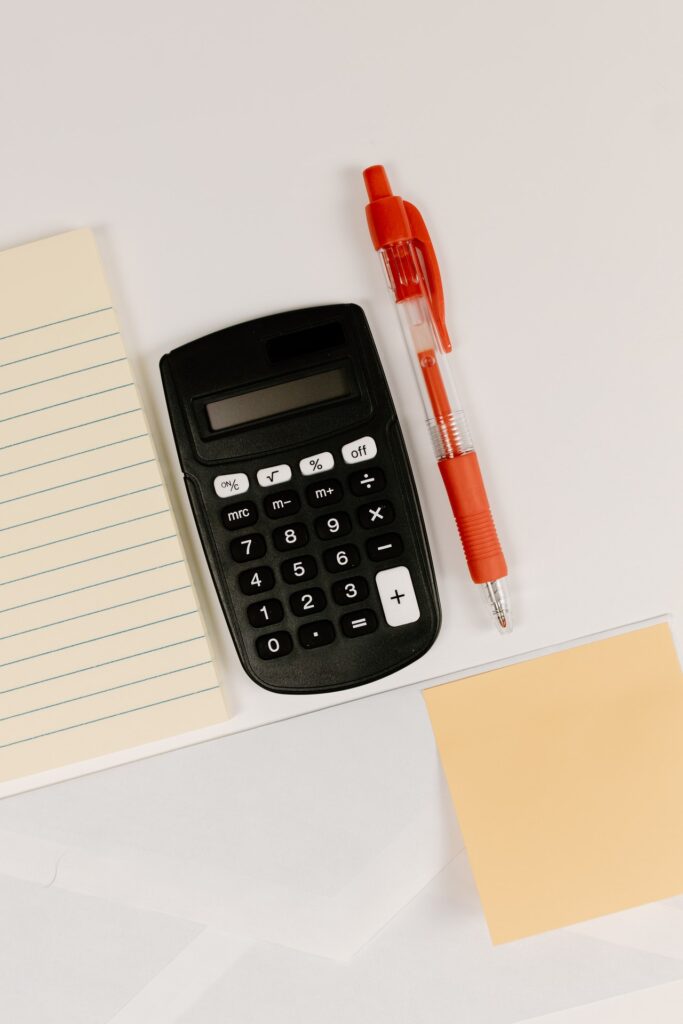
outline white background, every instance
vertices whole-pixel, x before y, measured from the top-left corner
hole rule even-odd
[[[683,10],[677,0],[459,0],[236,3],[211,0],[102,3],[63,1],[4,6],[0,44],[0,245],[4,248],[73,227],[95,226],[122,324],[198,578],[234,717],[228,728],[239,731],[338,702],[340,698],[283,697],[261,691],[240,672],[203,568],[167,425],[157,366],[161,353],[211,330],[269,312],[327,302],[358,301],[368,314],[394,393],[421,494],[443,603],[444,629],[430,654],[396,677],[349,694],[358,728],[374,747],[383,803],[400,818],[406,779],[382,761],[387,732],[363,724],[370,702],[355,699],[400,684],[416,683],[669,612],[680,650],[683,615],[681,347],[683,320]],[[440,255],[458,378],[510,566],[515,631],[499,638],[467,576],[445,496],[433,462],[394,315],[366,232],[361,169],[384,161],[396,190],[422,208]],[[318,749],[316,765],[302,764],[292,784],[314,770],[320,789],[341,808],[340,835],[350,835],[380,797],[372,775],[364,781],[364,816],[344,796],[344,782]],[[453,972],[415,978],[426,1019],[446,1021],[458,962],[453,952]],[[376,991],[368,1022],[397,1021],[389,948],[384,969],[354,983]],[[46,805],[24,796],[9,802],[0,826],[39,833]],[[56,820],[87,795],[95,807],[102,775],[88,791],[77,783],[55,787],[45,797]],[[265,987],[241,977],[239,1023],[279,1016],[262,1003]],[[562,1009],[587,998],[567,980],[551,984],[548,1009]],[[141,763],[128,795],[144,818],[152,791]],[[261,810],[268,815],[268,779],[280,769],[265,754],[251,761],[263,782]],[[442,930],[449,900],[423,910],[424,935]],[[192,751],[196,787],[206,786],[204,751],[236,742],[228,738]],[[308,994],[297,1020],[332,1019]],[[422,704],[411,687],[395,699],[408,701],[422,731]],[[287,1002],[287,969],[271,962],[264,976],[285,973],[278,995]],[[68,1000],[50,1017],[54,1022],[78,1020]],[[323,992],[314,961],[301,971]],[[420,958],[409,932],[395,941]],[[566,965],[560,945],[550,959],[559,972]],[[219,1020],[218,1002],[196,1020]],[[33,1021],[30,999],[14,1017]],[[498,1019],[522,1020],[524,1007]],[[109,1020],[102,1008],[84,1020]]]

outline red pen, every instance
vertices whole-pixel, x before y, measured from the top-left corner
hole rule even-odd
[[[369,200],[366,211],[372,242],[380,254],[396,304],[409,355],[423,403],[437,461],[457,525],[472,580],[482,587],[499,629],[507,633],[511,628],[509,606],[503,580],[507,575],[507,567],[490,509],[477,457],[463,410],[452,382],[446,357],[452,347],[446,326],[442,283],[434,249],[423,218],[415,206],[392,193],[386,172],[381,165],[374,165],[363,172]]]

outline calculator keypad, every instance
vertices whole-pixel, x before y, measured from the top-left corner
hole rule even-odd
[[[263,533],[245,533],[229,541],[230,554],[235,563],[255,563],[236,572],[238,590],[246,599],[243,614],[256,633],[254,638],[257,654],[264,660],[285,657],[297,647],[308,650],[367,636],[381,628],[402,626],[420,617],[408,566],[390,564],[404,552],[402,535],[385,529],[397,519],[396,508],[387,495],[387,472],[374,461],[378,456],[375,440],[367,435],[337,449],[292,460],[293,474],[288,464],[256,469],[257,482],[262,491],[249,501],[239,499],[220,508],[223,524],[232,531],[262,520]],[[324,475],[335,468],[359,462],[370,463],[348,472],[345,481]],[[286,489],[273,485],[288,482]],[[271,564],[264,563],[270,550]],[[273,629],[282,622],[287,628]]]

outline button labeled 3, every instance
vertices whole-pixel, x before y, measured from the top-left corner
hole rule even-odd
[[[267,467],[258,470],[257,475],[257,480],[260,486],[267,487],[287,482],[291,479],[292,474],[290,466],[286,464],[281,464],[273,466]]]
[[[303,459],[299,462],[299,467],[302,475],[309,476],[330,470],[334,467],[334,459],[332,453],[329,451],[310,456]]]
[[[364,436],[343,446],[341,450],[343,459],[345,463],[350,464],[358,463],[375,458],[377,451],[376,443],[371,436]]]
[[[406,566],[399,566],[377,573],[375,578],[385,618],[389,626],[395,627],[410,623],[419,619],[420,613],[409,570]]]
[[[214,488],[217,495],[221,498],[226,498],[239,495],[248,491],[249,487],[249,481],[248,476],[244,473],[234,473],[230,474],[220,475],[214,478]]]

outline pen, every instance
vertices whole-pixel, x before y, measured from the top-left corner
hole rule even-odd
[[[422,399],[438,465],[451,505],[472,580],[481,586],[500,630],[509,633],[511,625],[508,601],[503,579],[507,574],[507,567],[490,509],[477,457],[463,410],[452,382],[446,356],[453,348],[446,328],[443,289],[435,252],[423,218],[415,206],[393,194],[384,167],[376,164],[363,171],[369,201],[366,212],[372,243],[380,254],[395,301],[408,351]]]

